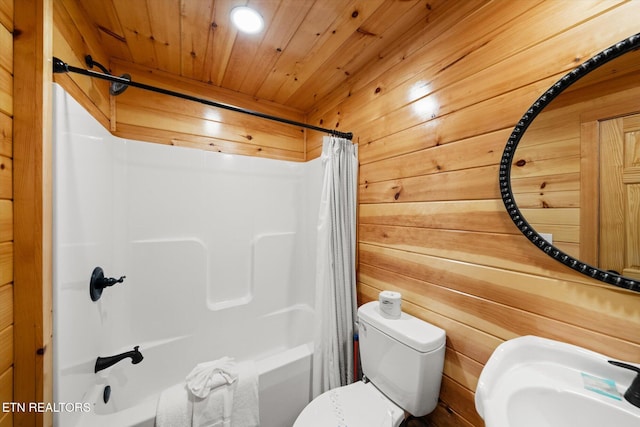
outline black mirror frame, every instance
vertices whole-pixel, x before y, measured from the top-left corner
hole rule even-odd
[[[561,78],[541,96],[534,103],[521,118],[511,134],[502,155],[499,172],[499,183],[502,199],[509,216],[521,232],[537,247],[551,257],[573,269],[592,278],[629,290],[640,292],[640,282],[630,279],[618,274],[598,268],[582,262],[563,252],[545,240],[524,218],[515,201],[510,181],[511,175],[511,168],[516,149],[527,128],[542,110],[563,91],[582,77],[604,64],[630,51],[640,48],[640,32],[600,52]]]

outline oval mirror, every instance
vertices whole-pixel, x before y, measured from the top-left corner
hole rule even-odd
[[[640,292],[640,32],[604,50],[564,76],[543,94],[522,117],[510,136],[502,156],[499,180],[502,199],[513,222],[532,243],[550,256],[577,271],[612,285]]]

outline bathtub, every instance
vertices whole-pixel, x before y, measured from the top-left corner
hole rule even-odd
[[[280,427],[292,425],[298,415],[310,400],[310,376],[312,344],[305,344],[294,348],[282,350],[278,353],[255,361],[259,377],[259,410],[261,427]],[[161,390],[148,390],[148,394],[128,402],[129,396],[125,389],[111,386],[111,398],[106,405],[103,401],[104,385],[95,385],[89,396],[93,410],[85,413],[79,418],[76,425],[81,426],[112,427],[154,427],[156,407]]]
[[[82,398],[82,410],[55,414],[55,425],[81,427],[153,427],[158,399],[163,390],[181,382],[197,363],[209,360],[203,351],[189,351],[184,356],[185,348],[196,348],[189,342],[192,337],[180,337],[172,339],[145,343],[139,346],[144,358],[138,365],[133,365],[127,360],[96,374],[90,374],[95,379]],[[289,330],[288,337],[271,335],[273,346],[268,349],[261,348],[253,357],[235,358],[239,361],[254,359],[258,374],[260,427],[280,427],[292,425],[297,416],[311,399],[311,363],[313,347],[312,342],[303,342],[309,331],[313,314],[311,308],[299,306],[264,316],[260,321],[273,331]],[[91,361],[65,370],[69,375],[67,383],[73,383],[74,372],[86,372]],[[223,351],[211,351],[210,361],[219,358]],[[104,391],[106,386],[110,386],[110,399],[104,403]]]

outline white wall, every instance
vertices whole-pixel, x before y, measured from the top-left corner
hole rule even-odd
[[[162,366],[169,359],[182,373],[198,361],[229,355],[240,359],[266,353],[308,338],[303,333],[269,325],[274,314],[296,310],[302,328],[310,328],[314,302],[315,229],[321,188],[321,167],[319,158],[307,164],[229,155],[114,138],[60,87],[54,84],[54,395],[55,401],[82,402],[85,391],[103,378],[93,372],[96,357],[121,353],[139,345],[146,359],[141,364]],[[98,302],[89,300],[89,278],[95,266],[102,266],[107,276],[127,275],[125,282],[106,289]],[[116,366],[125,375],[137,368],[126,361]],[[179,346],[164,345],[171,342],[180,342]]]

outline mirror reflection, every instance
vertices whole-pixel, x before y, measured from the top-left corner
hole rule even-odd
[[[636,50],[625,54],[599,67],[566,89],[537,116],[525,132],[514,154],[511,169],[511,185],[515,200],[527,222],[551,244],[582,262],[617,273],[634,280],[640,280],[640,51]]]

